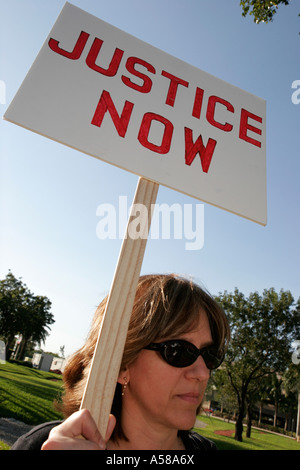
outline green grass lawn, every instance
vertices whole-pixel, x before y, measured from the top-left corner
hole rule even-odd
[[[61,418],[61,415],[53,408],[53,401],[59,398],[62,388],[62,383],[61,376],[16,364],[12,364],[8,363],[0,364],[0,417],[7,417],[16,419],[32,425]]]
[[[246,438],[246,432],[243,433],[243,442],[234,441],[234,433],[235,425],[216,418],[201,415],[197,418],[207,426],[195,429],[203,436],[208,438],[215,442],[219,450],[300,450],[300,443],[292,439],[276,434],[271,433],[263,430],[252,429],[251,436],[250,438]],[[233,432],[230,436],[226,436],[219,433],[224,431],[229,434],[231,430]]]

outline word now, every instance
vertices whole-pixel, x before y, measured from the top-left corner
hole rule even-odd
[[[137,138],[142,146],[154,152],[161,154],[167,154],[170,150],[174,128],[173,123],[165,117],[153,112],[147,112],[143,115]],[[129,75],[121,75],[120,79],[123,85],[143,94],[151,93],[153,86],[153,80],[157,72],[156,68],[150,63],[139,57],[131,56],[126,59],[125,67]],[[91,124],[100,127],[105,114],[108,112],[120,137],[125,138],[134,106],[131,101],[125,101],[122,111],[119,114],[108,90],[103,90],[92,119]],[[205,146],[201,135],[194,137],[192,128],[184,127],[185,155],[185,164],[191,165],[197,154],[199,154],[203,172],[208,172],[217,143],[215,139],[209,138]],[[235,111],[234,107],[228,100],[212,94],[208,99],[205,117],[210,125],[226,133],[230,133],[233,129],[233,125],[230,121],[230,117]],[[85,62],[90,69],[107,77],[116,77],[125,51],[120,48],[115,48],[108,67],[100,67],[99,62],[99,54],[104,41],[96,37],[86,55]],[[262,118],[242,108],[239,117],[239,138],[254,146],[261,147],[261,142],[249,135],[249,131],[257,135],[262,135],[262,130],[251,124],[250,120],[262,123]],[[81,31],[72,51],[68,51],[62,48],[57,40],[50,38],[48,45],[52,51],[72,61],[80,59],[90,36],[87,32]],[[161,70],[160,76],[168,80],[169,85],[165,101],[166,106],[174,107],[178,91],[189,88],[189,82],[172,74],[165,70]],[[197,120],[201,118],[204,93],[204,89],[196,86],[191,114]],[[149,136],[151,127],[154,122],[162,126],[162,136],[160,142],[152,142]],[[217,116],[219,107],[224,107],[228,115],[228,122],[221,122]]]
[[[185,250],[199,250],[203,248],[204,244],[204,204],[184,204],[183,207],[179,203],[175,203],[170,206],[166,203],[160,204],[151,204],[152,220],[149,238],[170,240],[171,238],[179,240],[185,239],[190,241],[185,243]],[[97,207],[96,214],[100,219],[97,224],[96,231],[97,237],[102,240],[107,239],[119,239],[121,240],[127,236],[132,239],[147,238],[149,230],[148,223],[148,208],[142,204],[133,204],[133,217],[130,221],[127,228],[127,232],[125,233],[126,225],[131,208],[128,207],[127,196],[119,196],[119,200],[117,209],[113,204],[105,203],[101,204]]]

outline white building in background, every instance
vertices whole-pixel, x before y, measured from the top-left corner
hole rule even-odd
[[[51,370],[58,370],[61,372],[63,372],[65,366],[67,361],[67,359],[60,358],[58,357],[54,357],[53,355],[45,353],[34,353],[33,357],[32,358],[32,364],[34,368],[48,372]]]
[[[58,370],[62,372],[63,372],[64,369],[67,362],[67,359],[63,358],[55,357],[54,356],[51,365],[50,370]]]

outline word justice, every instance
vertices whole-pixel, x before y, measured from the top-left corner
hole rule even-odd
[[[174,127],[171,121],[160,115],[152,112],[146,112],[142,119],[138,135],[138,139],[141,145],[156,153],[167,154],[170,149]],[[122,111],[119,115],[109,91],[103,90],[92,120],[91,124],[100,127],[105,114],[109,113],[119,136],[125,137],[133,109],[134,103],[126,100]],[[125,66],[129,74],[141,80],[139,84],[132,80],[131,76],[122,75],[121,80],[124,85],[144,94],[150,93],[153,85],[152,76],[156,74],[156,70],[153,65],[140,58],[130,56],[127,60]],[[208,172],[211,161],[217,143],[215,139],[209,138],[205,147],[201,134],[194,140],[192,128],[184,127],[185,147],[185,164],[190,165],[199,153],[203,171]],[[86,57],[86,65],[91,69],[107,77],[114,77],[118,72],[124,53],[122,49],[116,48],[107,69],[102,67],[96,62],[104,41],[96,37]],[[224,106],[228,113],[235,113],[234,106],[228,101],[220,97],[213,95],[208,98],[206,118],[209,124],[227,133],[232,131],[233,125],[228,122],[219,122],[216,117],[216,106]],[[262,124],[262,118],[242,108],[240,116],[239,138],[254,146],[261,147],[261,142],[248,135],[248,131],[261,135],[262,130],[249,123],[250,119]],[[72,60],[78,60],[82,54],[90,35],[82,30],[71,53],[60,47],[57,40],[50,38],[48,45],[52,51]],[[161,75],[170,81],[165,104],[174,108],[174,106],[179,85],[188,89],[189,82],[162,69]],[[191,115],[196,119],[200,119],[204,94],[204,90],[197,86]],[[150,128],[153,121],[161,123],[164,127],[162,139],[159,145],[150,142],[149,137]],[[137,70],[135,66],[144,67],[147,73]]]

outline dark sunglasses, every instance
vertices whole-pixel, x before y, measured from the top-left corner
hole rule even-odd
[[[162,357],[169,365],[180,368],[186,367],[194,363],[200,355],[202,356],[207,368],[211,370],[218,368],[224,359],[224,354],[212,346],[210,346],[199,349],[193,344],[185,340],[171,340],[160,343],[152,343],[143,349],[158,351]]]

